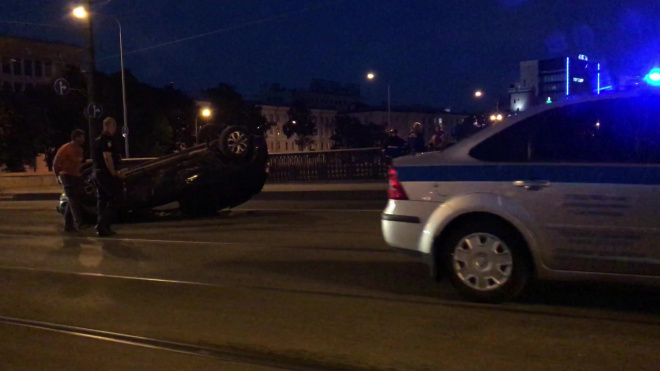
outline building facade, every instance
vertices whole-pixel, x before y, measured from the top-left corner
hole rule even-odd
[[[520,81],[509,89],[510,99],[510,108],[512,112],[522,112],[535,105],[557,101],[573,95],[589,95],[599,91],[597,79],[600,80],[600,64],[589,61],[588,57],[580,54],[577,58],[571,57],[564,57],[541,60],[522,61],[520,65]]]
[[[380,110],[371,110],[343,113],[337,110],[330,109],[310,108],[312,118],[316,123],[316,135],[312,138],[313,142],[308,150],[315,151],[326,151],[332,149],[333,145],[332,137],[334,133],[336,115],[341,114],[359,119],[362,124],[372,123],[385,126],[386,130],[395,128],[402,137],[406,138],[415,122],[421,123],[424,129],[426,139],[430,140],[435,126],[440,123],[443,125],[445,133],[451,138],[452,129],[462,122],[466,115],[446,112],[417,112],[413,110],[407,111],[391,111],[392,124],[387,126],[388,112]],[[282,127],[289,121],[289,106],[265,105],[258,105],[262,111],[262,115],[271,125],[267,133],[267,145],[270,153],[283,153],[298,152],[299,148],[295,143],[295,136],[289,139],[284,135]]]
[[[359,85],[355,84],[342,84],[337,82],[319,79],[313,79],[307,89],[287,89],[278,84],[265,85],[261,87],[261,92],[258,100],[264,104],[269,105],[290,105],[295,101],[302,101],[309,107],[320,107],[327,109],[336,110],[342,112],[350,111],[364,104]]]
[[[258,105],[261,109],[262,115],[270,125],[266,139],[269,153],[286,153],[300,151],[295,142],[295,136],[287,138],[283,131],[283,127],[289,120],[288,112],[290,108],[289,106],[268,105]],[[308,149],[314,151],[323,151],[332,149],[332,142],[331,138],[334,133],[334,122],[338,111],[330,109],[318,109],[312,108],[310,111],[312,120],[316,123],[316,135],[312,138],[313,142]]]
[[[51,43],[10,37],[0,36],[0,63],[2,67],[0,75],[0,87],[4,91],[21,92],[39,85],[50,84],[55,78],[63,75],[67,69],[79,70],[82,62],[83,48],[69,45]]]

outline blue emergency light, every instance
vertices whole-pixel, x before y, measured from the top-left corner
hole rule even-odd
[[[647,83],[648,84],[655,87],[660,87],[660,68],[655,68],[650,71],[648,75],[646,75],[644,79]]]

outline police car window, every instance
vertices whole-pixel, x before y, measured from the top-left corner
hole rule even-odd
[[[494,162],[527,162],[529,158],[530,147],[529,142],[530,138],[546,120],[548,113],[542,113],[521,121],[506,129],[492,136],[473,148],[470,152],[470,156],[479,160]]]
[[[637,100],[635,110],[639,124],[639,131],[637,147],[636,149],[642,161],[649,163],[660,164],[660,96],[650,96],[648,97],[641,97]]]
[[[530,144],[530,161],[537,162],[592,163],[641,163],[645,162],[640,144],[640,116],[638,104],[632,99],[617,99],[575,104],[551,110],[547,119],[532,136]]]

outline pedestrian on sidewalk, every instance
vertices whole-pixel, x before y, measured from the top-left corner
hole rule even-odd
[[[408,140],[408,148],[411,152],[411,154],[415,154],[424,152],[426,147],[426,142],[425,142],[423,129],[421,123],[415,122],[409,135]]]
[[[430,151],[438,151],[443,150],[446,146],[447,142],[445,133],[443,129],[443,125],[439,123],[439,125],[435,127],[433,136],[429,142],[428,146]]]
[[[103,131],[99,137],[95,139],[95,149],[93,157],[94,167],[94,172],[93,174],[97,192],[97,208],[98,216],[96,228],[97,235],[100,237],[107,237],[116,234],[111,229],[111,224],[117,216],[123,200],[123,183],[118,168],[120,160],[120,156],[115,135],[117,127],[116,122],[112,117],[107,117],[103,122]]]
[[[82,197],[82,179],[81,168],[83,164],[83,146],[85,142],[85,132],[81,130],[74,130],[71,134],[71,141],[61,146],[57,151],[53,160],[53,171],[59,182],[64,187],[64,192],[68,200],[64,215],[65,220],[64,227],[65,232],[76,232],[89,226],[84,223],[83,219],[81,199]]]
[[[406,144],[405,140],[399,136],[397,129],[391,129],[390,134],[383,144],[383,152],[386,158],[390,159],[390,160],[405,154]]]

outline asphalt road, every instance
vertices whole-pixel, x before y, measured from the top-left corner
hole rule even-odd
[[[260,199],[213,218],[186,219],[174,211],[160,211],[117,226],[117,238],[97,240],[90,231],[77,235],[63,235],[61,217],[55,213],[53,201],[0,202],[0,370],[206,370],[514,370],[658,370],[660,359],[660,293],[657,289],[567,284],[539,284],[532,295],[520,302],[496,306],[464,303],[446,283],[435,284],[428,279],[424,265],[391,251],[381,240],[379,221],[382,200],[276,200]]]

